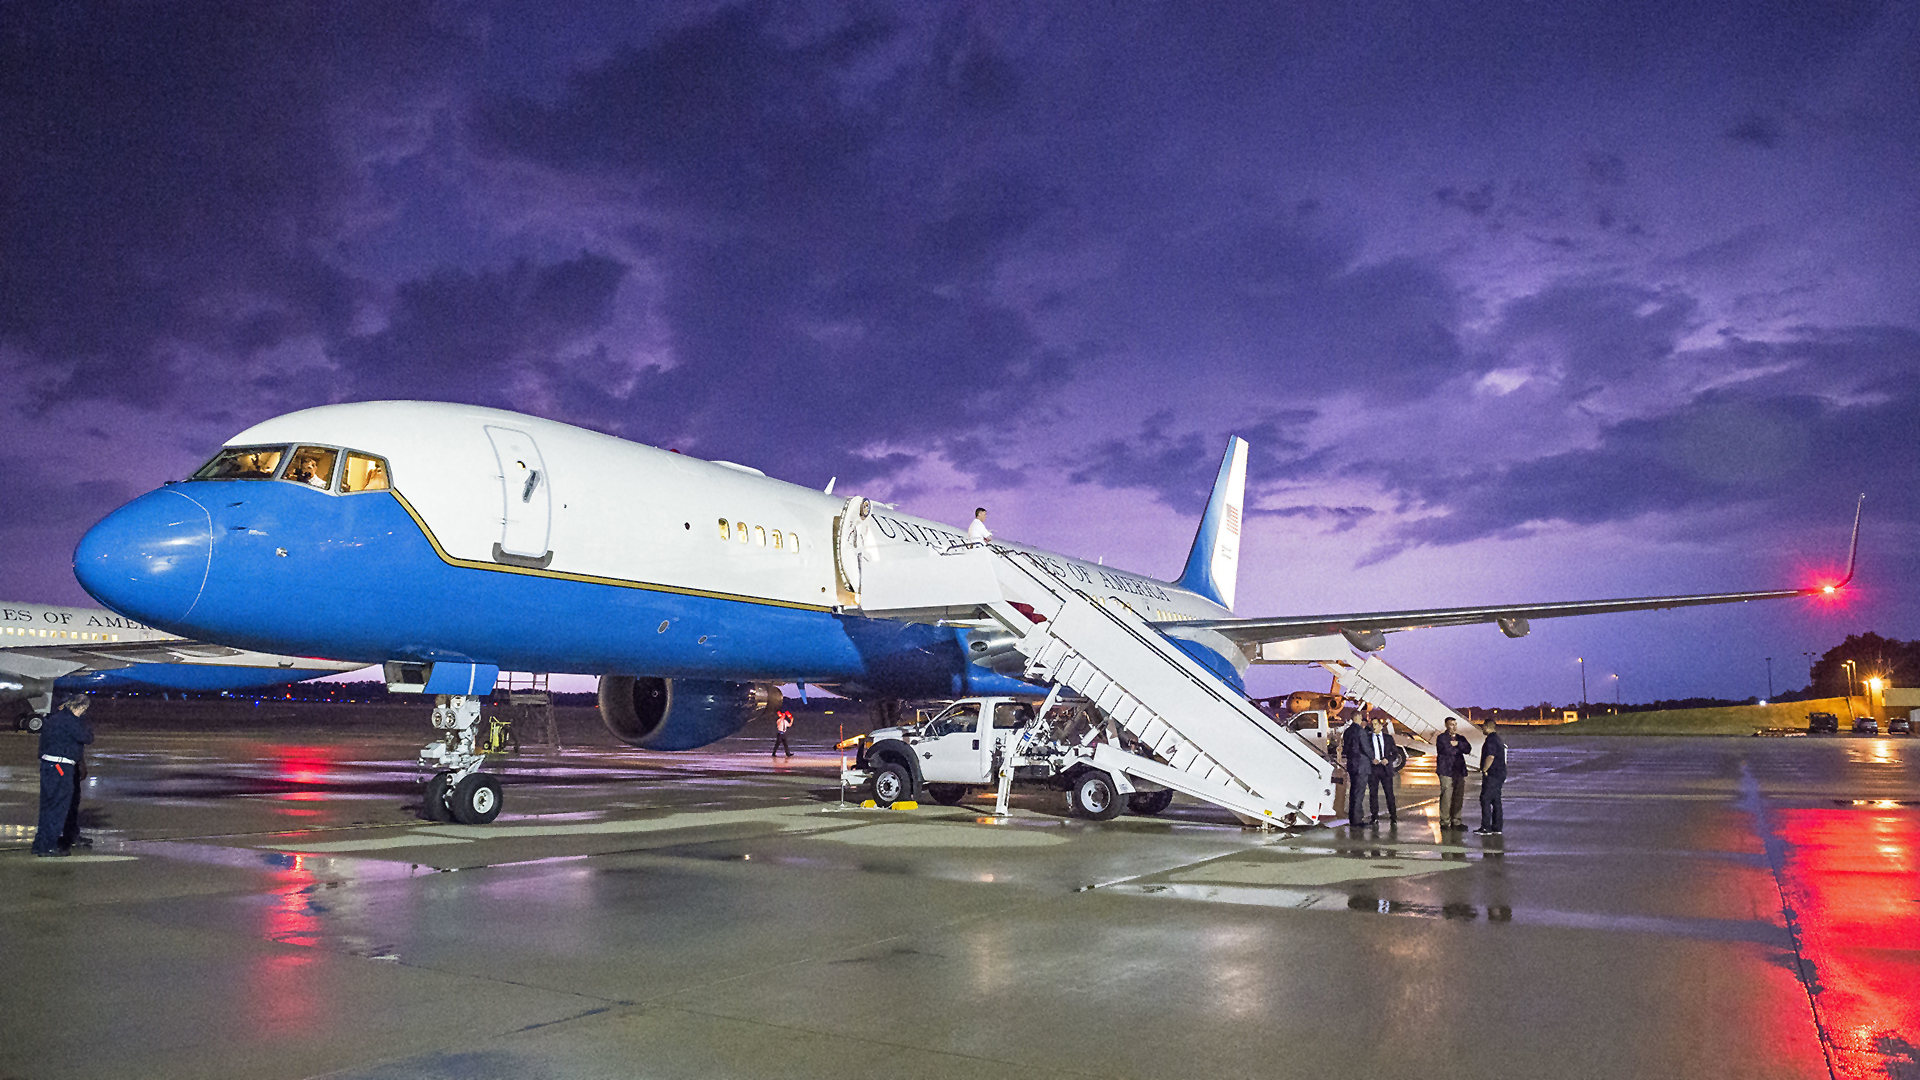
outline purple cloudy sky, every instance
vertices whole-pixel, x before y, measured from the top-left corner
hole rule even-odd
[[[512,408],[878,497],[956,524],[982,501],[1002,534],[1165,577],[1176,573],[1226,435],[1254,441],[1243,615],[1799,585],[1842,559],[1854,494],[1868,491],[1861,587],[1844,609],[1793,603],[1549,622],[1518,643],[1482,627],[1395,636],[1387,657],[1457,704],[1576,699],[1583,654],[1593,699],[1696,695],[1742,696],[1804,683],[1804,657],[1857,630],[1920,638],[1920,137],[1920,8],[1902,3],[993,4],[261,4],[10,4],[0,9],[0,534],[0,596],[80,603],[69,552],[85,527],[128,497],[188,472],[235,431],[273,414],[327,402],[414,396]],[[1258,691],[1325,682],[1285,669],[1252,680]]]

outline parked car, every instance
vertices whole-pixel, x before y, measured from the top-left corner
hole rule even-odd
[[[1912,714],[1890,716],[1887,727],[1887,734],[1892,735],[1896,734],[1907,735],[1912,735]]]
[[[1864,734],[1877,735],[1879,731],[1877,719],[1871,716],[1859,716],[1854,719],[1852,726],[1853,734]]]
[[[1809,734],[1834,733],[1839,732],[1839,721],[1835,714],[1828,712],[1812,712],[1807,715]]]

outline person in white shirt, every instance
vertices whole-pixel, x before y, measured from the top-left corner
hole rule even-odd
[[[973,520],[967,526],[967,536],[970,544],[981,544],[991,539],[993,535],[985,521],[987,510],[983,506],[975,509]]]

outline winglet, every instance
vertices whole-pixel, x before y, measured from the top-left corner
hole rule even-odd
[[[1864,505],[1865,493],[1859,496],[1856,506],[1856,514],[1850,544],[1849,558],[1845,575],[1840,581],[1830,587],[1830,591],[1836,591],[1846,586],[1853,579],[1857,558],[1858,539],[1861,511]]]
[[[1237,436],[1231,436],[1183,573],[1175,583],[1229,609],[1233,608],[1241,535],[1248,443]]]

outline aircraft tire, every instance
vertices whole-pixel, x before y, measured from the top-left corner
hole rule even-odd
[[[497,817],[503,800],[500,783],[496,777],[485,773],[474,773],[460,781],[453,790],[451,809],[454,820],[462,824],[475,825],[488,824]]]
[[[1158,791],[1137,791],[1127,796],[1127,809],[1134,814],[1149,816],[1160,814],[1168,808],[1173,800],[1174,793],[1171,789]]]
[[[438,822],[447,822],[452,820],[452,814],[448,804],[448,772],[444,770],[435,773],[424,785],[421,816],[427,820]]]
[[[1094,820],[1109,820],[1120,814],[1122,802],[1110,776],[1104,771],[1089,769],[1074,780],[1069,796],[1069,806],[1082,816]]]
[[[907,799],[912,789],[912,777],[905,767],[893,761],[881,765],[874,771],[872,783],[875,802],[879,807],[891,807],[895,802]]]
[[[959,804],[965,797],[968,790],[964,785],[944,783],[932,783],[926,785],[927,793],[934,801],[943,805],[951,806]]]

